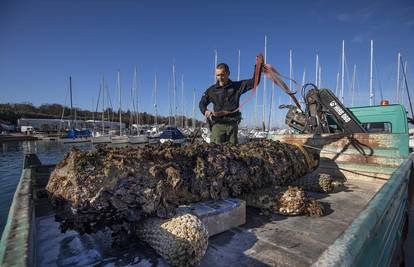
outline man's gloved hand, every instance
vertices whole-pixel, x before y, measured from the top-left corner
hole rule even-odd
[[[207,118],[213,115],[213,112],[212,111],[206,110],[205,114],[204,114],[206,118],[207,116]]]
[[[265,64],[264,63],[264,58],[262,54],[260,53],[259,53],[256,58],[257,62],[261,65]]]

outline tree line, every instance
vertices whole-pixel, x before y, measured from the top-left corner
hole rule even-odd
[[[90,120],[102,120],[102,112],[95,112],[78,108],[73,108],[72,110],[68,107],[58,104],[43,104],[37,107],[30,103],[0,103],[0,119],[11,124],[17,125],[17,120],[21,118],[67,119]],[[121,112],[121,120],[128,126],[138,122],[143,125],[153,124],[157,121],[158,124],[174,124],[174,116],[167,117],[165,116],[157,116],[156,120],[154,115],[146,112],[135,113],[129,110]],[[108,107],[104,112],[104,120],[109,121],[119,121],[119,115],[118,111],[115,111]],[[184,116],[176,116],[176,125],[181,126],[192,126],[192,118],[188,118]],[[199,127],[203,122],[196,120],[196,127]]]

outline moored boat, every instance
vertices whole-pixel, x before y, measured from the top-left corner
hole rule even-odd
[[[161,143],[168,142],[170,142],[180,144],[184,143],[186,140],[186,138],[177,127],[166,127],[161,134],[160,133],[159,139]]]
[[[98,136],[93,136],[92,139],[92,143],[96,144],[101,143],[111,143],[111,136],[109,135],[100,135]]]
[[[92,137],[91,132],[89,129],[85,129],[82,130],[70,129],[64,137],[58,140],[64,143],[79,143],[90,142],[92,141]]]
[[[128,139],[129,143],[134,144],[141,144],[148,143],[148,137],[145,135],[134,135],[132,136],[128,136]]]
[[[124,144],[129,142],[128,136],[111,136],[111,143],[116,144]]]

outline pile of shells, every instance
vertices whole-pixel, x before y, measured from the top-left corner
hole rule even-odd
[[[344,185],[342,181],[334,179],[331,175],[327,173],[312,172],[292,182],[290,185],[299,187],[307,191],[326,193],[328,193],[342,189]]]
[[[299,215],[314,216],[322,216],[324,213],[324,208],[320,203],[308,197],[305,191],[298,187],[283,187],[276,186],[272,187],[266,188],[254,192],[243,195],[241,198],[245,199],[247,205],[261,209],[264,214],[270,214],[274,213],[291,216]]]
[[[231,197],[245,198],[248,204],[266,210],[288,215],[323,215],[323,208],[318,202],[310,200],[302,190],[296,187],[286,188],[300,178],[313,171],[317,167],[318,153],[297,146],[269,140],[263,140],[235,146],[208,144],[195,144],[181,147],[171,144],[165,144],[157,146],[114,148],[99,145],[94,151],[84,152],[73,148],[56,167],[52,173],[46,188],[56,209],[57,216],[61,223],[61,230],[74,229],[82,233],[91,233],[107,227],[112,230],[115,243],[124,243],[126,238],[136,235],[150,242],[151,238],[148,232],[140,232],[138,228],[146,229],[144,222],[150,219],[174,218],[176,209],[180,205],[209,200],[215,200]],[[273,204],[257,201],[248,201],[256,196],[266,197],[259,192],[267,188],[279,188],[274,192],[268,192],[267,196]]]
[[[115,225],[129,231],[129,223],[137,222],[146,216],[156,216],[162,218],[172,217],[177,206],[202,201],[236,197],[273,185],[282,186],[290,184],[311,171],[301,150],[295,146],[274,141],[265,140],[237,146],[228,146],[208,144],[181,147],[168,144],[157,147],[127,148],[113,148],[102,146],[93,151],[88,152],[72,149],[53,171],[46,189],[50,194],[52,201],[59,209],[63,225],[81,232],[94,232],[104,227]]]

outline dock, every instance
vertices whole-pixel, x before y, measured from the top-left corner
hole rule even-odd
[[[29,141],[40,140],[36,136],[23,134],[17,133],[12,134],[0,135],[0,143],[3,142],[20,141]]]

